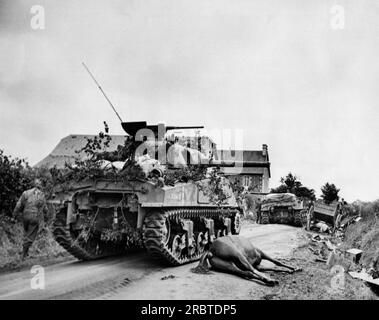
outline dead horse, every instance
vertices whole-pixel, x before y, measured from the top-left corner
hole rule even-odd
[[[279,283],[278,281],[271,278],[260,271],[278,271],[292,273],[296,271],[301,271],[301,269],[299,268],[287,265],[275,259],[270,257],[262,251],[254,246],[247,238],[235,235],[231,235],[229,236],[224,236],[217,239],[211,244],[209,250],[202,255],[198,266],[192,269],[193,272],[205,272],[209,270],[207,260],[213,269],[229,273],[235,274],[244,278],[259,280],[268,285],[273,286]],[[271,268],[267,268],[260,266],[261,260],[267,260],[278,266],[286,268],[287,269]]]

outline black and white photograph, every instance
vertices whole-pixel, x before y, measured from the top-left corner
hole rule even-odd
[[[234,318],[243,312],[238,301],[253,305],[255,300],[359,300],[379,300],[379,0],[367,0],[0,0],[0,300],[133,300],[139,307],[127,307],[136,319],[158,319],[198,317]]]

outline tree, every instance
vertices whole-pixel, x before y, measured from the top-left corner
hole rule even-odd
[[[282,184],[286,186],[288,191],[286,192],[295,193],[296,190],[302,186],[302,184],[299,180],[298,182],[298,177],[294,175],[290,172],[286,177],[282,177],[280,181]]]
[[[315,191],[306,187],[302,185],[301,181],[299,181],[298,177],[290,172],[286,177],[282,177],[280,180],[281,184],[276,188],[271,189],[270,193],[292,193],[296,195],[298,197],[304,199],[314,200],[316,199],[315,195]]]
[[[321,197],[322,197],[325,203],[329,204],[333,202],[333,201],[337,201],[339,200],[339,196],[338,194],[340,190],[332,183],[333,184],[327,183],[321,187],[321,191],[322,193]]]

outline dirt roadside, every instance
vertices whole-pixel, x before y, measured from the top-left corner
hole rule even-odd
[[[310,252],[305,242],[293,251],[292,257],[287,261],[301,266],[303,270],[299,273],[295,273],[290,277],[277,274],[275,276],[280,282],[279,286],[270,292],[260,297],[267,300],[378,300],[379,297],[375,295],[365,283],[351,277],[346,273],[337,274],[340,267],[338,265],[329,267],[324,262],[315,262],[315,256]]]

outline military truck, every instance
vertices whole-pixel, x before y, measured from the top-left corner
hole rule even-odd
[[[59,188],[55,191],[55,197],[51,201],[57,209],[53,232],[57,242],[77,259],[90,260],[117,254],[125,254],[132,247],[143,247],[152,255],[172,265],[179,265],[199,259],[201,255],[216,238],[230,234],[239,234],[241,226],[239,207],[227,179],[221,177],[223,191],[226,196],[223,201],[216,203],[205,187],[211,183],[207,178],[200,181],[180,180],[170,185],[165,184],[163,177],[168,169],[178,170],[189,165],[177,160],[182,158],[196,165],[211,168],[228,164],[217,163],[210,158],[207,159],[196,150],[180,146],[164,139],[164,133],[169,129],[181,127],[166,127],[162,125],[148,125],[144,122],[123,122],[122,126],[128,135],[128,140],[135,144],[133,158],[138,158],[136,153],[145,142],[147,146],[153,146],[152,159],[145,168],[146,178],[121,179],[122,172],[130,169],[130,163],[126,161],[120,173],[120,179],[117,175],[112,179],[95,179],[88,177],[80,181],[73,181],[67,186]],[[154,154],[165,154],[160,162],[153,158]],[[159,138],[151,141],[145,138],[150,133]],[[148,154],[142,152],[141,157],[148,158]],[[170,152],[172,146],[174,151]]]
[[[325,203],[323,199],[318,199],[311,205],[307,214],[307,218],[306,229],[309,230],[315,225],[320,222],[322,222],[329,226],[332,231],[333,232],[340,227],[342,219],[345,215],[345,211],[342,203],[337,201],[330,203]]]
[[[274,223],[287,224],[302,227],[306,221],[307,213],[307,209],[304,205],[303,201],[299,200],[294,194],[290,193],[274,193],[270,194],[267,194],[261,203],[258,215],[259,215],[259,223],[264,224]]]

